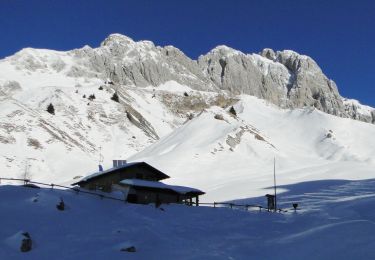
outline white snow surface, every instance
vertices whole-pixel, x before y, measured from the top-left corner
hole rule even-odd
[[[207,193],[201,198],[205,201],[215,201],[230,200],[262,195],[264,192],[263,188],[271,186],[273,182],[273,159],[276,158],[277,182],[282,185],[312,180],[335,179],[347,179],[351,180],[372,178],[375,159],[375,141],[372,137],[375,133],[374,125],[328,115],[317,110],[307,109],[283,110],[256,98],[243,95],[238,103],[234,106],[237,111],[238,118],[234,118],[220,108],[212,108],[134,156],[130,160],[144,160],[165,172],[171,177],[166,183],[183,183],[202,190]],[[233,147],[227,144],[228,136],[233,136],[246,127],[254,132],[245,131],[237,145]],[[224,120],[218,120],[213,117],[219,113],[224,115]],[[264,139],[259,141],[258,135]]]
[[[373,189],[375,180],[357,181],[324,180],[313,182],[307,182],[283,187],[289,191],[279,196],[278,205],[289,212],[275,213],[252,208],[247,211],[243,208],[239,209],[198,207],[192,207],[181,205],[162,205],[160,209],[150,205],[136,205],[85,194],[55,189],[37,189],[13,186],[0,186],[0,213],[2,217],[2,227],[0,231],[0,259],[164,259],[323,259],[372,259],[375,255],[375,243],[373,237],[375,230],[375,213],[373,206],[375,199]],[[22,231],[29,233],[33,241],[33,247],[30,252],[21,253],[19,249],[20,235]],[[236,203],[264,204],[264,196]],[[56,207],[62,197],[65,203],[65,211],[59,211]],[[132,246],[137,250],[133,253],[120,251]],[[291,210],[291,203],[299,203],[297,212]]]

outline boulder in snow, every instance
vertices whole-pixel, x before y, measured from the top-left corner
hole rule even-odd
[[[28,232],[20,231],[10,237],[5,241],[7,245],[16,250],[20,250],[22,252],[27,252],[31,250],[32,248],[32,240],[30,235]]]
[[[22,240],[20,249],[22,253],[23,252],[26,252],[31,251],[32,247],[32,240],[28,232],[23,233],[21,234],[25,237]]]

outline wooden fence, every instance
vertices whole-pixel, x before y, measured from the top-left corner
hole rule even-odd
[[[63,188],[58,190],[62,191],[70,192],[74,192],[79,195],[80,193],[85,194],[96,196],[102,199],[107,199],[119,201],[123,202],[127,202],[126,200],[110,196],[97,192],[91,192],[80,188],[76,186],[72,187],[65,186],[52,183],[49,184],[40,182],[32,181],[29,179],[10,178],[6,178],[0,177],[0,185],[2,180],[23,182],[23,186],[28,187],[32,187],[32,185],[39,185],[49,187],[52,189],[56,188]],[[211,202],[213,203],[205,202],[199,202],[197,206],[211,207],[215,208],[224,207],[232,209],[243,209],[247,211],[254,209],[261,211],[263,210],[270,211],[267,207],[264,207],[260,205],[250,204],[239,204],[227,202]],[[278,209],[277,212],[287,212],[287,210],[282,209]],[[193,205],[197,203],[196,202],[192,202]]]
[[[85,194],[93,195],[98,197],[102,199],[108,199],[126,202],[126,200],[113,197],[103,194],[96,192],[92,192],[85,190],[83,190],[78,187],[70,187],[51,183],[51,184],[44,183],[40,182],[32,181],[28,179],[7,178],[4,178],[0,177],[0,185],[2,180],[17,181],[24,182],[23,186],[27,187],[29,186],[30,188],[30,184],[39,185],[49,187],[52,189],[56,188],[54,187],[60,188],[64,188],[59,190],[61,191],[74,192],[78,194],[80,193]]]

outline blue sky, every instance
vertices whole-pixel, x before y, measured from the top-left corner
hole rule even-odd
[[[87,44],[95,48],[108,35],[115,32],[124,34],[136,40],[148,39],[159,45],[175,45],[193,59],[218,45],[224,44],[248,53],[257,52],[266,47],[277,50],[291,49],[314,58],[328,77],[336,81],[342,96],[358,99],[363,103],[375,106],[375,66],[373,62],[375,55],[375,1],[365,0],[348,1],[294,0],[261,0],[255,1],[247,0],[173,0],[137,0],[133,1],[101,0],[48,0],[0,0],[0,57],[5,57],[25,47],[43,48],[66,50],[80,47]]]

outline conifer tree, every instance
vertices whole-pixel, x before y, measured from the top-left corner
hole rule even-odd
[[[53,105],[52,104],[51,102],[47,107],[47,112],[53,115],[55,115],[55,110]]]
[[[232,105],[229,111],[232,115],[237,116],[237,114],[233,106]]]
[[[111,98],[111,100],[116,101],[114,102],[119,102],[119,98],[116,92],[115,92]]]

